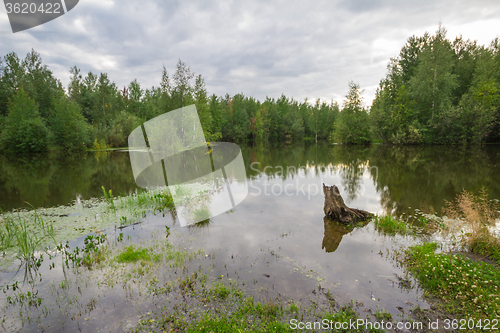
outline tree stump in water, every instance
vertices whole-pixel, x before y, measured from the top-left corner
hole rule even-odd
[[[335,185],[331,186],[327,186],[323,183],[323,190],[325,195],[324,212],[327,217],[345,224],[353,224],[359,221],[363,221],[372,216],[372,214],[366,211],[350,208],[345,205],[343,198],[342,198],[338,189]]]

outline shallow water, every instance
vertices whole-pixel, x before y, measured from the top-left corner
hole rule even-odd
[[[381,308],[393,314],[394,320],[414,306],[428,307],[417,288],[409,288],[404,273],[391,258],[395,251],[420,241],[412,236],[386,236],[377,232],[372,222],[350,230],[324,219],[322,184],[337,184],[347,205],[375,213],[391,212],[397,215],[414,216],[416,208],[427,213],[440,212],[446,200],[451,201],[463,188],[476,193],[484,186],[492,198],[500,198],[500,146],[474,147],[385,147],[378,145],[363,147],[296,146],[282,148],[264,148],[242,147],[249,185],[249,193],[246,199],[233,210],[212,218],[209,224],[181,228],[171,215],[149,214],[137,225],[121,229],[109,228],[105,232],[111,240],[124,233],[125,244],[146,242],[164,235],[165,226],[171,226],[170,242],[190,251],[203,250],[196,258],[185,263],[184,268],[161,267],[143,278],[155,276],[162,282],[189,275],[196,269],[213,278],[238,282],[247,293],[261,298],[284,295],[304,305],[326,302],[317,291],[321,288],[329,289],[339,305],[354,300],[362,316]],[[50,260],[45,260],[39,270],[42,281],[38,281],[36,287],[45,307],[31,308],[20,317],[18,306],[3,307],[4,330],[60,332],[62,328],[68,331],[126,330],[136,325],[140,315],[166,305],[166,299],[147,296],[144,281],[121,282],[120,270],[96,271],[64,269],[59,256],[54,259],[57,267],[49,269]],[[0,157],[0,207],[6,210],[22,207],[27,200],[36,207],[68,204],[79,198],[84,199],[102,195],[101,185],[112,189],[114,195],[130,193],[136,189],[126,151],[96,155],[91,154],[66,157],[32,157],[22,161],[8,157]],[[15,273],[15,265],[0,273],[0,286],[23,278],[23,272]],[[70,242],[71,247],[82,246],[84,236]],[[61,288],[61,284],[69,282],[69,288]],[[22,290],[31,290],[29,284],[25,284]],[[117,281],[106,285],[106,279]],[[0,299],[5,304],[6,293]]]

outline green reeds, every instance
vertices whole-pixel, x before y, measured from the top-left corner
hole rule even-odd
[[[113,194],[112,196],[112,191],[110,188],[109,193],[107,193],[104,186],[100,187],[102,188],[105,202],[108,204],[109,208],[113,209],[116,215],[116,208],[114,203]]]
[[[386,234],[392,235],[397,234],[401,234],[403,235],[410,234],[412,230],[410,225],[403,221],[395,218],[390,215],[385,215],[383,216],[375,216],[373,220],[376,229]]]
[[[34,254],[40,243],[50,236],[54,241],[54,230],[52,226],[45,223],[42,217],[34,209],[33,221],[30,223],[20,216],[20,212],[17,212],[17,218],[5,214],[0,209],[0,249],[5,251],[6,249],[13,248],[17,248],[17,257],[23,261],[27,261],[33,258]]]

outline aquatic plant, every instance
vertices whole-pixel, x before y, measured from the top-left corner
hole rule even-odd
[[[103,196],[104,194],[104,199],[107,203],[110,209],[111,208],[116,214],[116,208],[114,202],[112,191],[110,188],[109,193],[106,193],[105,187],[103,186],[102,185]]]
[[[168,189],[162,189],[160,190],[152,190],[135,193],[131,195],[120,198],[118,206],[121,208],[126,209],[132,210],[133,208],[138,209],[149,209],[153,211],[164,211],[172,209],[174,207],[174,203],[171,195]]]
[[[353,306],[352,302],[335,311],[322,309],[318,310],[302,307],[293,302],[285,302],[280,298],[271,299],[261,302],[255,301],[253,297],[247,295],[235,285],[216,282],[208,289],[202,288],[201,293],[194,287],[197,278],[193,275],[183,279],[180,284],[181,292],[185,294],[183,299],[190,300],[183,305],[177,304],[174,311],[164,311],[159,313],[149,312],[140,319],[139,324],[133,332],[166,331],[171,332],[175,331],[192,332],[296,332],[298,322],[307,322],[311,324],[320,322],[319,318],[334,322],[344,322],[355,321],[359,318]],[[156,287],[164,293],[168,293],[172,291],[171,285]],[[381,329],[353,330],[357,332],[381,332]],[[344,330],[334,330],[344,332],[350,332],[349,328]],[[205,311],[198,311],[201,305]]]
[[[65,245],[61,244],[57,245],[57,250],[62,252],[65,257],[64,263],[68,268],[71,262],[73,267],[77,268],[82,265],[86,266],[87,268],[91,268],[95,264],[101,262],[104,258],[104,251],[102,245],[106,242],[107,238],[107,234],[99,234],[97,235],[88,235],[84,240],[84,244],[83,248],[75,247],[75,249],[71,251],[68,240]]]
[[[395,218],[390,215],[384,215],[382,216],[375,216],[373,220],[376,229],[384,233],[392,235],[397,234],[403,234],[403,235],[412,233],[412,229],[410,225],[404,221]]]
[[[375,316],[380,323],[382,320],[387,321],[392,321],[392,317],[391,313],[388,312],[384,309],[377,309],[375,313]]]
[[[5,250],[11,248],[16,247],[17,251],[17,257],[24,261],[31,260],[40,243],[50,236],[54,240],[54,230],[51,224],[46,225],[42,217],[38,214],[36,210],[33,210],[33,219],[32,223],[28,223],[25,218],[21,217],[20,212],[17,212],[17,218],[10,215],[5,215],[0,209],[0,249]]]
[[[118,262],[123,262],[121,263],[130,262],[135,262],[141,260],[147,261],[152,260],[158,261],[161,257],[157,254],[152,254],[152,248],[137,248],[133,245],[129,245],[131,246],[126,247],[124,251],[119,254],[116,258]]]
[[[208,207],[202,207],[201,208],[195,209],[192,213],[194,219],[201,222],[202,221],[210,220],[208,219],[211,217],[211,213]]]

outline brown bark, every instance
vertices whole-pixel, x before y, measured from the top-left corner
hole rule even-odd
[[[323,183],[323,189],[325,196],[324,212],[327,217],[345,224],[351,224],[355,223],[359,221],[363,221],[374,215],[366,211],[356,209],[347,207],[344,202],[343,198],[342,198],[338,189],[335,185],[331,186],[327,186]]]

